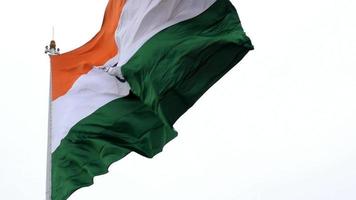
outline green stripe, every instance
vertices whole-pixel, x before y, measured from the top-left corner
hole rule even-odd
[[[234,7],[228,0],[217,0],[210,8],[200,15],[189,20],[179,23],[160,32],[144,44],[132,58],[122,68],[123,75],[129,83],[134,94],[140,97],[143,102],[154,110],[165,123],[172,126],[176,120],[194,104],[209,88],[246,55],[249,50],[253,49],[250,39],[246,36],[241,26],[240,20]]]
[[[67,136],[62,141],[60,145],[52,155],[52,200],[62,200],[66,199],[76,190],[82,187],[88,186],[93,184],[93,177],[108,172],[108,167],[114,162],[122,158],[132,151],[136,152],[147,157],[152,157],[161,151],[164,145],[178,135],[172,128],[165,126],[157,116],[134,95],[112,101],[78,123],[72,128]]]

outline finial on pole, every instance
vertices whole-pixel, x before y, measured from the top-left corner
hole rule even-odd
[[[53,25],[52,28],[52,40],[54,40],[54,31],[55,33],[54,29],[55,30]]]
[[[54,26],[52,26],[52,39],[48,48],[48,46],[45,47],[45,53],[51,56],[54,55],[59,55],[60,53],[60,49],[58,48],[56,48],[56,43],[54,39]]]

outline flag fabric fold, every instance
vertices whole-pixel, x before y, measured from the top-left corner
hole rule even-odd
[[[171,26],[153,36],[150,40],[146,42],[126,64],[122,66],[122,74],[127,79],[134,94],[140,97],[143,102],[154,110],[164,122],[171,126],[183,113],[193,105],[202,94],[218,80],[239,61],[245,56],[247,52],[253,48],[249,39],[245,34],[242,28],[236,11],[230,2],[226,0],[217,0],[208,10],[196,17]]]
[[[61,55],[51,56],[52,85],[50,129],[51,137],[51,200],[66,200],[75,190],[92,184],[95,176],[107,173],[109,165],[132,152],[151,158],[162,151],[163,147],[178,134],[173,127],[176,120],[185,112],[217,81],[243,58],[253,46],[243,30],[235,8],[228,0],[146,0],[109,0],[101,29],[96,36],[82,47]]]

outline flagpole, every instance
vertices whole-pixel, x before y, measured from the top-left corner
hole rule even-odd
[[[50,62],[50,67],[49,74],[50,78],[49,89],[49,94],[48,115],[48,127],[47,148],[47,157],[46,178],[46,200],[51,200],[51,178],[52,172],[51,174],[52,169],[51,160],[52,162],[51,155],[51,150],[52,136],[51,132],[52,128],[52,103],[51,105],[52,99],[52,67]],[[56,44],[54,38],[54,27],[52,27],[52,39],[48,48],[48,46],[45,47],[45,53],[50,56],[49,57],[53,56],[58,55],[60,50],[56,48]]]

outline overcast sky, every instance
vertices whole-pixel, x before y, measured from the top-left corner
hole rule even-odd
[[[180,135],[165,147],[164,151],[153,159],[148,159],[133,153],[110,167],[110,173],[96,178],[93,186],[77,191],[69,200],[183,200],[352,200],[356,199],[356,31],[356,0],[301,0],[297,1],[275,0],[232,0],[238,11],[245,30],[252,40],[255,47],[240,63],[206,93],[175,125]],[[45,198],[46,152],[49,78],[49,59],[43,52],[51,37],[51,28],[55,25],[57,45],[65,52],[84,44],[99,30],[107,1],[89,0],[18,0],[14,1],[0,1],[0,56],[1,60],[0,89],[1,93],[0,104],[1,137],[0,142],[0,200],[40,200]]]

